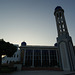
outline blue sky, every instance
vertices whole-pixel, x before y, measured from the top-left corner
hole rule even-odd
[[[64,9],[65,13],[64,11],[65,16],[68,29],[70,35],[71,35],[74,45],[75,45],[75,32],[74,34],[75,28],[75,0],[0,0],[0,39],[2,39],[2,38],[6,41],[16,44],[19,44],[20,45],[22,41],[26,41],[28,45],[46,45],[50,46],[57,42],[56,37],[58,36],[57,31],[56,23],[54,14],[54,10],[56,6],[60,6]]]

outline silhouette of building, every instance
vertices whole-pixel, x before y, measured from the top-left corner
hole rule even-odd
[[[64,14],[64,10],[59,6],[58,5],[55,9],[54,13],[56,21],[57,31],[58,31],[57,44],[56,42],[54,46],[37,46],[27,45],[26,42],[22,42],[20,48],[19,46],[20,50],[17,51],[11,58],[15,59],[16,60],[17,58],[19,59],[17,61],[22,62],[20,63],[24,66],[22,67],[32,67],[30,68],[40,67],[44,68],[44,67],[48,68],[46,67],[58,67],[62,70],[66,70],[73,71],[75,70],[75,50],[74,52],[75,47],[73,45],[72,40],[70,35],[69,37],[69,34],[66,23]],[[8,62],[7,63],[11,60],[8,60],[4,63]],[[15,58],[15,55],[17,57],[16,59]],[[16,54],[18,53],[18,56]]]
[[[56,46],[31,46],[24,44],[26,45],[22,44],[26,42],[22,42],[21,47],[20,45],[21,55],[21,60],[22,64],[26,67],[43,67],[56,66],[58,62],[58,61],[57,58],[58,60],[58,55],[57,50],[58,50]]]
[[[74,49],[72,41],[71,36],[69,36],[69,34],[66,23],[64,14],[64,10],[59,6],[55,8],[54,16],[55,14],[57,28],[58,34],[57,40],[59,53],[60,55],[61,67],[62,65],[63,70],[75,70],[75,60]]]

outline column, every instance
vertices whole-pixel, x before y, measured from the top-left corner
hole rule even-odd
[[[41,51],[41,67],[42,65],[42,49]]]
[[[50,64],[50,50],[48,50],[49,58],[49,66]]]
[[[58,54],[57,49],[56,51],[57,63],[58,65]]]
[[[34,51],[33,49],[33,54],[32,63],[32,67],[34,67]]]
[[[24,54],[23,65],[25,65],[25,60],[26,50],[24,50]]]

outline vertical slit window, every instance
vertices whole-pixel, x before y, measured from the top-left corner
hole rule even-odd
[[[62,30],[65,31],[65,29]]]
[[[64,25],[61,26],[64,28]]]
[[[61,25],[59,25],[60,30],[61,29]]]
[[[62,15],[61,18],[62,20]]]
[[[60,31],[61,32],[62,32],[61,28]]]
[[[59,14],[60,18],[61,16],[61,11]]]
[[[57,12],[57,16],[58,18],[58,14]]]
[[[60,23],[59,16],[58,18],[58,23]]]

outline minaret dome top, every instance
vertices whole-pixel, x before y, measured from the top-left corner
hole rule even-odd
[[[55,9],[55,11],[63,8],[61,6],[57,6]]]
[[[26,42],[23,41],[21,44],[21,46],[26,46]]]
[[[55,16],[55,13],[60,11],[64,12],[64,11],[61,6],[57,6],[55,9],[54,14]]]

